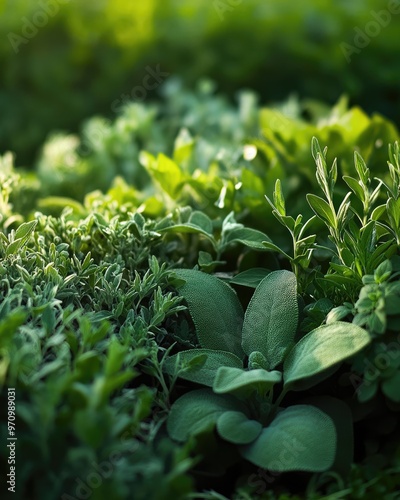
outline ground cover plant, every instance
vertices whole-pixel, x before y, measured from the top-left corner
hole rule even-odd
[[[153,499],[190,498],[219,499],[397,499],[400,493],[400,254],[400,152],[396,125],[379,115],[370,116],[342,99],[334,106],[291,98],[277,106],[259,107],[255,93],[243,92],[236,107],[214,91],[212,83],[204,80],[193,94],[171,79],[162,105],[130,104],[113,121],[95,117],[87,122],[79,135],[55,135],[42,147],[42,155],[31,172],[14,167],[12,153],[1,157],[0,230],[0,332],[1,438],[16,431],[18,470],[14,498],[67,499]],[[11,386],[16,392],[16,423],[7,427],[7,392]],[[3,474],[9,450],[1,448]]]

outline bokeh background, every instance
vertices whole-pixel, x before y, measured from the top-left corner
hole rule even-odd
[[[53,131],[76,132],[84,120],[95,114],[111,118],[116,113],[111,103],[142,83],[149,65],[178,78],[190,89],[205,75],[215,82],[218,90],[234,99],[238,89],[249,88],[258,92],[261,102],[268,103],[285,99],[290,94],[316,99],[332,104],[343,94],[348,94],[351,103],[360,104],[368,113],[379,112],[400,123],[400,6],[396,0],[385,2],[377,0],[305,0],[299,3],[288,0],[147,0],[143,2],[120,0],[81,1],[77,0],[0,0],[0,110],[0,153],[10,150],[16,154],[16,164],[28,168],[34,164],[45,140]],[[392,10],[389,23],[384,15],[375,35],[374,26],[367,24],[375,20],[374,13]],[[146,101],[159,98],[160,89],[147,92]],[[352,45],[357,50],[346,58],[343,44]],[[365,38],[359,33],[366,28],[372,36]]]

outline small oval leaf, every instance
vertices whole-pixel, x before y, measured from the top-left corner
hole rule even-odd
[[[261,433],[262,427],[261,423],[254,420],[248,419],[246,415],[241,412],[235,411],[229,411],[221,414],[217,421],[217,430],[221,437],[227,441],[237,444],[248,444],[255,440],[259,435]]]
[[[267,371],[263,369],[258,369],[247,371],[238,368],[222,367],[218,369],[213,386],[214,392],[219,394],[235,392],[239,390],[244,391],[247,393],[255,391],[259,388],[264,392],[268,391],[272,386],[281,381],[283,375],[278,371]]]

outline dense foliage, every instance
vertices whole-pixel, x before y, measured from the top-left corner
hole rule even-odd
[[[342,99],[333,107],[292,98],[276,107],[259,108],[255,94],[243,91],[237,107],[214,93],[211,82],[201,82],[197,93],[186,92],[173,79],[165,85],[165,100],[159,105],[129,104],[111,121],[96,117],[86,122],[80,135],[57,134],[47,141],[34,171],[15,170],[11,153],[1,157],[0,240],[0,406],[2,443],[6,437],[6,387],[16,387],[19,470],[15,498],[166,499],[177,498],[231,499],[397,499],[400,491],[400,334],[400,153],[396,126],[379,115],[371,117]]]

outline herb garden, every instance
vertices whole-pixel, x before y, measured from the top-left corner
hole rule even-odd
[[[342,69],[343,82],[333,100],[334,86],[324,85],[347,59],[330,58],[318,77],[315,60],[322,61],[321,52],[311,53],[311,38],[298,46],[290,39],[281,47],[289,62],[282,70],[286,83],[284,98],[276,74],[266,94],[256,75],[262,71],[262,55],[250,53],[257,36],[271,52],[270,64],[274,64],[274,35],[251,34],[251,23],[240,17],[262,6],[254,0],[246,7],[234,1],[210,4],[216,20],[195,24],[209,46],[218,51],[220,70],[205,61],[193,62],[193,76],[175,53],[185,43],[171,35],[138,32],[137,46],[129,39],[112,39],[112,30],[128,12],[116,1],[108,29],[93,24],[93,33],[109,33],[97,41],[106,48],[95,75],[116,71],[78,114],[84,91],[65,90],[72,104],[58,124],[51,108],[35,126],[31,117],[24,137],[23,107],[16,109],[16,121],[2,117],[3,139],[0,162],[0,373],[1,498],[49,500],[186,500],[400,499],[400,200],[399,69],[373,76],[365,91],[355,91],[364,76],[351,68]],[[20,46],[22,62],[58,30],[79,71],[86,65],[88,46],[77,36],[90,9],[60,2],[59,10],[34,40]],[[122,57],[113,67],[112,54],[121,40],[120,51],[137,50],[132,68],[144,67],[160,88],[143,100],[121,97],[118,90],[129,65]],[[232,41],[242,29],[250,58],[239,66],[255,80],[236,78],[219,45],[222,35]],[[369,11],[324,6],[314,14],[323,21],[330,12],[349,29],[369,18]],[[379,69],[385,67],[376,54],[392,57],[395,49],[386,47],[399,22],[390,7],[391,23],[369,43]],[[196,14],[170,0],[154,14],[154,27],[176,17],[179,32],[183,17],[199,20],[204,7]],[[32,99],[47,87],[39,74],[36,83],[28,65],[26,79],[32,83]],[[339,57],[344,31],[332,35],[326,48]],[[311,67],[300,83],[286,81],[297,66]],[[284,26],[277,4],[267,17],[271,26]],[[18,27],[18,15],[9,13],[0,23]],[[358,62],[369,61],[368,46]],[[212,78],[202,78],[201,63]],[[19,122],[21,141],[13,134]],[[20,0],[16,13],[28,7]],[[18,64],[8,56],[7,68]],[[15,77],[11,69],[5,88]],[[289,13],[287,30],[295,22]],[[105,94],[112,109],[105,110]]]

